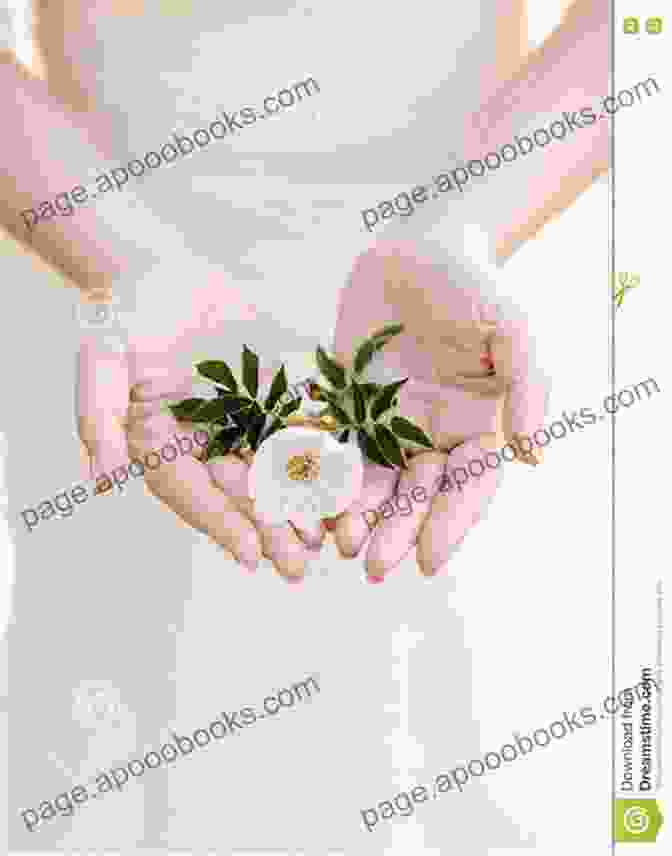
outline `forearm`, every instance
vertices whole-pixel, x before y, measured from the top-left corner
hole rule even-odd
[[[0,167],[0,223],[18,240],[61,271],[82,289],[107,286],[120,277],[128,277],[153,267],[161,257],[186,252],[180,234],[157,219],[130,190],[110,191],[101,198],[79,205],[71,215],[55,210],[53,199],[86,183],[106,170],[106,160],[94,143],[91,131],[82,127],[49,92],[44,82],[31,76],[8,51],[0,52],[0,103],[3,109],[3,158]],[[41,219],[30,228],[32,217],[21,213],[37,209],[45,200],[51,200],[55,214]]]
[[[461,159],[445,165],[443,173],[435,175],[432,185],[416,189],[425,195],[409,216],[390,217],[378,231],[378,240],[430,240],[449,254],[469,255],[463,240],[464,227],[473,224],[481,227],[490,239],[489,260],[500,262],[552,214],[565,208],[595,177],[608,162],[608,123],[602,116],[601,100],[609,93],[608,64],[608,19],[603,0],[596,0],[597,13],[570,16],[519,74],[493,97],[473,120],[473,140]],[[476,132],[478,122],[483,129],[481,138]],[[579,112],[588,107],[587,118]]]
[[[522,241],[532,236],[548,219],[566,208],[608,165],[608,121],[599,121],[599,101],[609,93],[609,4],[604,0],[579,0],[568,11],[562,23],[530,57],[512,78],[492,94],[471,119],[468,149],[469,157],[482,157],[489,152],[499,151],[504,144],[514,142],[515,135],[528,135],[538,128],[548,128],[551,121],[563,119],[563,110],[572,113],[584,107],[592,107],[598,118],[591,126],[584,124],[580,130],[567,131],[565,139],[551,142],[542,154],[528,154],[529,169],[521,164],[505,165],[501,171],[508,170],[513,181],[515,171],[515,195],[509,210],[500,214],[489,224],[497,243],[500,258],[508,256]]]

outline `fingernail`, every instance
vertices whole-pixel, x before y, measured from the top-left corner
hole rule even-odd
[[[299,584],[303,582],[303,577],[286,577],[287,582],[290,584],[295,584],[293,585]]]
[[[368,574],[366,578],[369,583],[374,584],[382,583],[385,579],[384,576],[369,575]]]

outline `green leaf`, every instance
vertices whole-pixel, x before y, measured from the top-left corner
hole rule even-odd
[[[339,422],[341,426],[351,426],[351,420],[347,412],[334,403],[330,402],[327,411],[329,413]]]
[[[243,434],[245,433],[249,424],[252,414],[251,406],[243,410],[230,414],[233,421],[241,430]]]
[[[359,385],[353,378],[351,385],[354,404],[355,421],[359,424],[364,423],[366,419],[366,401]]]
[[[350,433],[350,429],[346,430],[339,436],[338,441],[340,443],[347,443],[349,438]]]
[[[373,402],[371,409],[371,416],[373,420],[378,419],[381,415],[392,407],[396,398],[399,389],[410,379],[408,377],[397,381],[383,387],[381,392]]]
[[[227,455],[242,437],[243,431],[236,426],[221,431],[210,441],[206,450],[206,461],[218,455]]]
[[[244,344],[242,358],[242,372],[243,384],[253,398],[257,396],[259,380],[259,360],[256,354]]]
[[[321,373],[326,377],[333,386],[338,389],[344,389],[346,386],[346,373],[344,368],[337,362],[329,357],[321,346],[318,346],[316,350],[316,361]]]
[[[195,421],[193,417],[202,406],[207,403],[205,399],[199,398],[188,398],[174,405],[170,405],[169,408],[174,417],[179,421]]]
[[[394,434],[384,425],[378,424],[374,426],[375,439],[384,456],[392,463],[401,468],[406,469],[406,462],[400,446]]]
[[[368,339],[360,345],[355,354],[353,366],[355,374],[360,374],[370,362],[376,350],[376,339]]]
[[[429,448],[434,448],[431,440],[425,432],[411,421],[400,416],[396,416],[391,420],[390,427],[396,436],[416,444]]]
[[[233,415],[227,413],[223,418],[214,420],[212,424],[222,427],[229,428],[234,428],[237,424],[233,418]]]
[[[393,325],[388,325],[373,333],[371,337],[373,339],[382,339],[380,338],[390,339],[404,331],[404,324],[391,324]]]
[[[271,411],[276,405],[280,399],[288,390],[288,384],[284,364],[283,364],[276,374],[271,385],[269,393],[264,406],[267,411]]]
[[[392,469],[395,467],[388,462],[381,452],[375,439],[370,436],[364,429],[359,429],[357,433],[357,437],[359,448],[368,459],[382,466]]]
[[[396,325],[389,325],[375,332],[360,345],[356,350],[353,364],[354,371],[356,375],[361,374],[372,359],[375,353],[380,350],[395,336],[402,332],[404,328],[400,323]]]
[[[250,446],[253,451],[257,450],[259,443],[266,421],[267,417],[259,405],[255,402],[247,430],[247,439]]]
[[[280,410],[278,416],[281,418],[286,418],[297,410],[298,410],[302,403],[302,399],[298,398],[285,404]]]
[[[221,361],[204,361],[197,364],[196,368],[199,374],[208,379],[219,383],[234,393],[238,393],[238,384],[231,370],[225,362]]]
[[[251,399],[237,396],[230,395],[207,401],[197,412],[197,420],[207,422],[215,421],[221,419],[226,419],[227,415],[236,413],[249,408],[253,403]]]
[[[368,383],[360,383],[360,388],[367,402],[378,394],[383,387],[379,384],[366,382]]]
[[[346,410],[341,406],[343,402],[338,396],[333,393],[323,389],[323,395],[329,406],[326,411],[332,415],[344,426],[349,426],[352,424],[352,420]]]
[[[267,439],[278,431],[286,427],[284,423],[281,418],[276,418],[266,430],[263,434],[259,443],[260,446]]]

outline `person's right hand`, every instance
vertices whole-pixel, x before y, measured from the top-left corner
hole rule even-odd
[[[166,402],[191,396],[193,379],[192,357],[196,343],[203,355],[217,357],[217,343],[230,339],[237,323],[249,325],[250,344],[254,344],[263,325],[254,307],[244,303],[220,274],[210,271],[191,286],[178,293],[170,291],[176,271],[172,268],[138,284],[139,294],[127,333],[126,353],[118,352],[105,345],[102,332],[88,331],[80,349],[78,367],[78,420],[80,436],[90,459],[90,477],[96,479],[118,467],[127,467],[130,457],[140,458],[174,440],[174,434],[186,434],[165,409]],[[314,550],[321,547],[324,531],[298,533],[290,523],[273,527],[254,516],[246,489],[247,463],[236,456],[215,459],[204,465],[194,453],[145,471],[146,487],[188,524],[206,534],[252,570],[263,555],[269,558],[278,572],[287,579],[301,579]],[[159,310],[158,295],[150,293],[158,281],[163,303]],[[98,293],[90,295],[93,300],[104,301],[110,294]],[[119,309],[123,309],[126,295],[119,295]]]
[[[262,556],[270,559],[276,571],[291,583],[299,581],[304,577],[309,560],[321,546],[325,535],[324,527],[311,531],[300,530],[288,521],[279,525],[268,522],[256,512],[248,491],[249,458],[231,454],[202,461],[202,447],[194,443],[191,453],[177,458],[175,462],[147,472],[145,478],[150,490],[188,524],[206,533],[215,541],[232,552],[239,561],[253,571]],[[131,402],[128,413],[128,435],[131,454],[140,458],[174,440],[176,436],[192,435],[199,426],[176,421],[172,414],[166,411],[167,402],[191,396],[192,376],[177,371],[159,371],[146,375],[131,389]]]

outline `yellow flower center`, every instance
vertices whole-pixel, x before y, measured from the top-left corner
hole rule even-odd
[[[291,480],[300,481],[313,481],[318,478],[320,471],[319,457],[315,453],[308,451],[301,455],[292,456],[287,463],[287,474]]]

